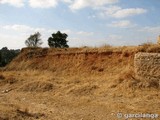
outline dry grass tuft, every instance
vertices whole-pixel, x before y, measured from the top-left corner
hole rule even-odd
[[[45,92],[50,91],[54,88],[53,84],[48,82],[34,81],[35,82],[28,83],[19,88],[18,91],[29,92]]]
[[[45,115],[41,113],[30,113],[28,109],[27,108],[24,110],[18,109],[16,110],[17,116],[18,117],[24,118],[28,118],[29,120],[29,118],[40,119],[41,117],[45,117]]]
[[[4,75],[0,74],[0,80],[4,80],[5,79]]]
[[[138,49],[139,52],[147,52],[156,53],[160,53],[160,45],[151,43],[145,43],[141,45],[140,45]]]
[[[135,79],[134,75],[135,77],[134,69],[129,66],[127,66],[119,75],[119,80],[123,80],[121,81],[125,80],[130,79]]]
[[[99,87],[96,85],[92,85],[87,84],[83,85],[79,85],[72,88],[68,91],[68,94],[72,94],[78,96],[84,96],[93,95],[95,90],[97,90]]]

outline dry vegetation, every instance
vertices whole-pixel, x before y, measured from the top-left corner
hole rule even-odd
[[[152,86],[148,87],[144,86],[142,82],[134,77],[133,63],[135,53],[140,52],[160,52],[160,45],[145,44],[137,47],[133,46],[127,47],[113,47],[108,45],[98,48],[92,48],[86,47],[80,48],[58,49],[51,49],[43,48],[31,49],[26,48],[21,51],[23,52],[7,66],[0,71],[0,120],[32,120],[36,119],[43,120],[116,120],[118,119],[116,115],[118,112],[125,113],[156,113],[160,115],[160,99],[159,88]]]

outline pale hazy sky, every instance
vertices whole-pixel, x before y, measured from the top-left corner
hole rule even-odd
[[[47,40],[51,35],[53,33],[59,30],[68,34],[68,41],[69,46],[99,46],[104,44],[119,45],[136,45],[141,44],[145,42],[156,42],[156,38],[160,33],[160,0],[0,0],[0,49],[5,46],[6,46],[10,49],[20,48],[25,47],[24,41],[32,34],[38,31],[42,34],[43,47],[49,46],[47,44]]]

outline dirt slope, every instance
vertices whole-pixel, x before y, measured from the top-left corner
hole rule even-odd
[[[23,70],[32,69],[37,70],[35,69],[42,70],[47,70],[58,73],[65,72],[73,74],[82,73],[98,73],[102,72],[106,73],[108,71],[118,72],[125,68],[127,66],[132,64],[133,66],[133,61],[134,53],[130,52],[114,51],[109,50],[99,51],[92,49],[91,51],[82,49],[55,49],[23,49],[21,54],[8,65],[6,69],[9,70]]]
[[[147,50],[152,52],[158,49],[151,46],[146,49],[146,46],[138,47],[130,47],[114,48],[110,47],[104,48],[81,48],[59,49],[43,49],[39,48],[35,49],[23,49],[21,54],[16,58],[4,69],[0,71],[0,120],[33,120],[37,119],[42,120],[110,120],[118,120],[117,113],[127,114],[138,113],[145,113],[160,114],[160,98],[159,89],[153,87],[147,87],[143,85],[143,83],[134,77],[133,67],[134,63],[133,59],[136,52]],[[125,119],[124,115],[121,119]]]

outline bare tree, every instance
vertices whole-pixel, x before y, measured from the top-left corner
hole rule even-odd
[[[27,47],[38,47],[43,43],[40,37],[41,37],[41,34],[38,32],[34,33],[36,34],[30,35],[30,36],[25,42],[25,43]]]

